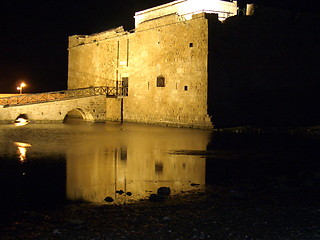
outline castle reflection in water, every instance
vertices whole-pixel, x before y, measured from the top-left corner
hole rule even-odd
[[[205,183],[205,159],[199,156],[191,155],[175,154],[174,151],[195,150],[205,150],[209,140],[209,132],[200,130],[156,127],[131,125],[125,125],[119,129],[114,131],[110,131],[106,134],[88,135],[77,139],[67,150],[67,184],[67,199],[75,201],[103,202],[106,196],[113,198],[117,204],[136,200],[146,198],[152,193],[156,193],[158,188],[164,186],[170,188],[173,194],[194,189],[202,189]]]
[[[3,125],[0,129],[0,159],[2,179],[0,185],[7,188],[5,205],[9,202],[16,201],[21,197],[36,206],[38,202],[54,204],[64,200],[98,202],[105,203],[104,198],[111,197],[117,203],[124,203],[147,198],[160,187],[170,187],[172,194],[195,189],[203,190],[205,182],[206,167],[205,158],[184,152],[205,151],[212,132],[204,130],[143,125],[111,123],[103,124],[77,123],[79,124],[30,124],[20,127],[9,125]]]

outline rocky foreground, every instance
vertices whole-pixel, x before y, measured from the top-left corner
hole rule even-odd
[[[107,203],[102,205],[96,205],[84,203],[67,205],[61,208],[49,211],[26,211],[12,216],[3,227],[1,236],[2,240],[17,239],[86,239],[90,240],[127,239],[218,239],[228,240],[237,239],[274,240],[278,239],[295,240],[320,240],[320,215],[319,198],[316,198],[317,191],[308,189],[291,189],[284,188],[271,192],[249,186],[243,186],[240,188],[234,187],[218,188],[209,186],[205,192],[195,191],[191,193],[185,193],[175,196],[170,196],[154,201],[146,200],[126,205],[115,205]]]

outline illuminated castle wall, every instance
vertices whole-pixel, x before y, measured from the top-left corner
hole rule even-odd
[[[104,32],[87,36],[70,36],[69,41],[69,57],[68,88],[75,88],[104,85],[112,86],[117,81],[128,79],[130,95],[122,100],[107,98],[106,120],[120,120],[120,110],[122,105],[124,121],[202,128],[245,126],[294,126],[319,125],[320,113],[314,109],[314,103],[320,101],[320,87],[318,62],[320,62],[320,34],[313,30],[319,28],[320,16],[313,14],[260,6],[247,6],[247,16],[236,15],[237,3],[217,0],[180,0],[135,13],[135,30],[128,32],[121,27]]]
[[[213,22],[218,22],[237,13],[237,3],[214,0],[180,0],[136,13],[135,18],[135,30],[128,32],[121,27],[104,32],[87,36],[79,35],[69,37],[69,52],[68,85],[69,89],[93,86],[112,86],[117,81],[128,80],[129,94],[122,100],[115,98],[107,98],[107,120],[120,121],[120,105],[123,100],[123,114],[124,121],[179,126],[203,128],[212,128],[213,124],[208,113],[208,77],[209,25]]]

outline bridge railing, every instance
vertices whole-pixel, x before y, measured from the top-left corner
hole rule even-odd
[[[109,97],[115,97],[124,96],[128,96],[128,88],[126,87],[107,87],[106,92],[106,96]]]
[[[2,98],[0,98],[0,105],[3,105],[3,107],[7,107],[19,105],[23,105],[41,103],[57,101],[80,98],[102,95],[106,94],[106,97],[110,97],[127,96],[127,92],[128,92],[127,88],[121,87],[114,87],[100,86],[98,87],[94,87],[74,89],[42,93],[30,94],[21,95]]]

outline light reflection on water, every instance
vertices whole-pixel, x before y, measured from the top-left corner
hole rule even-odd
[[[27,161],[26,160],[26,155],[28,146],[29,147],[31,147],[31,144],[19,142],[14,142],[14,145],[16,145],[18,149],[18,152],[17,152],[19,156],[21,162]]]
[[[1,165],[5,167],[8,160],[13,161],[26,161],[31,169],[35,158],[45,167],[48,160],[53,161],[57,155],[65,157],[65,171],[60,171],[55,178],[65,181],[66,198],[73,201],[80,201],[103,202],[104,198],[108,196],[113,198],[117,203],[121,203],[148,197],[151,193],[155,193],[158,188],[163,186],[170,187],[173,193],[194,189],[194,184],[200,184],[200,189],[205,182],[205,159],[198,156],[169,154],[174,151],[187,150],[206,150],[210,136],[210,132],[200,130],[172,128],[131,124],[106,123],[108,124],[81,124],[77,125],[57,124],[30,124],[19,128],[9,125],[0,125],[0,157]],[[17,155],[17,147],[22,149]],[[34,174],[33,170],[26,174]],[[48,184],[53,185],[55,180]],[[37,171],[42,171],[38,166]],[[65,172],[66,176],[60,173]]]

